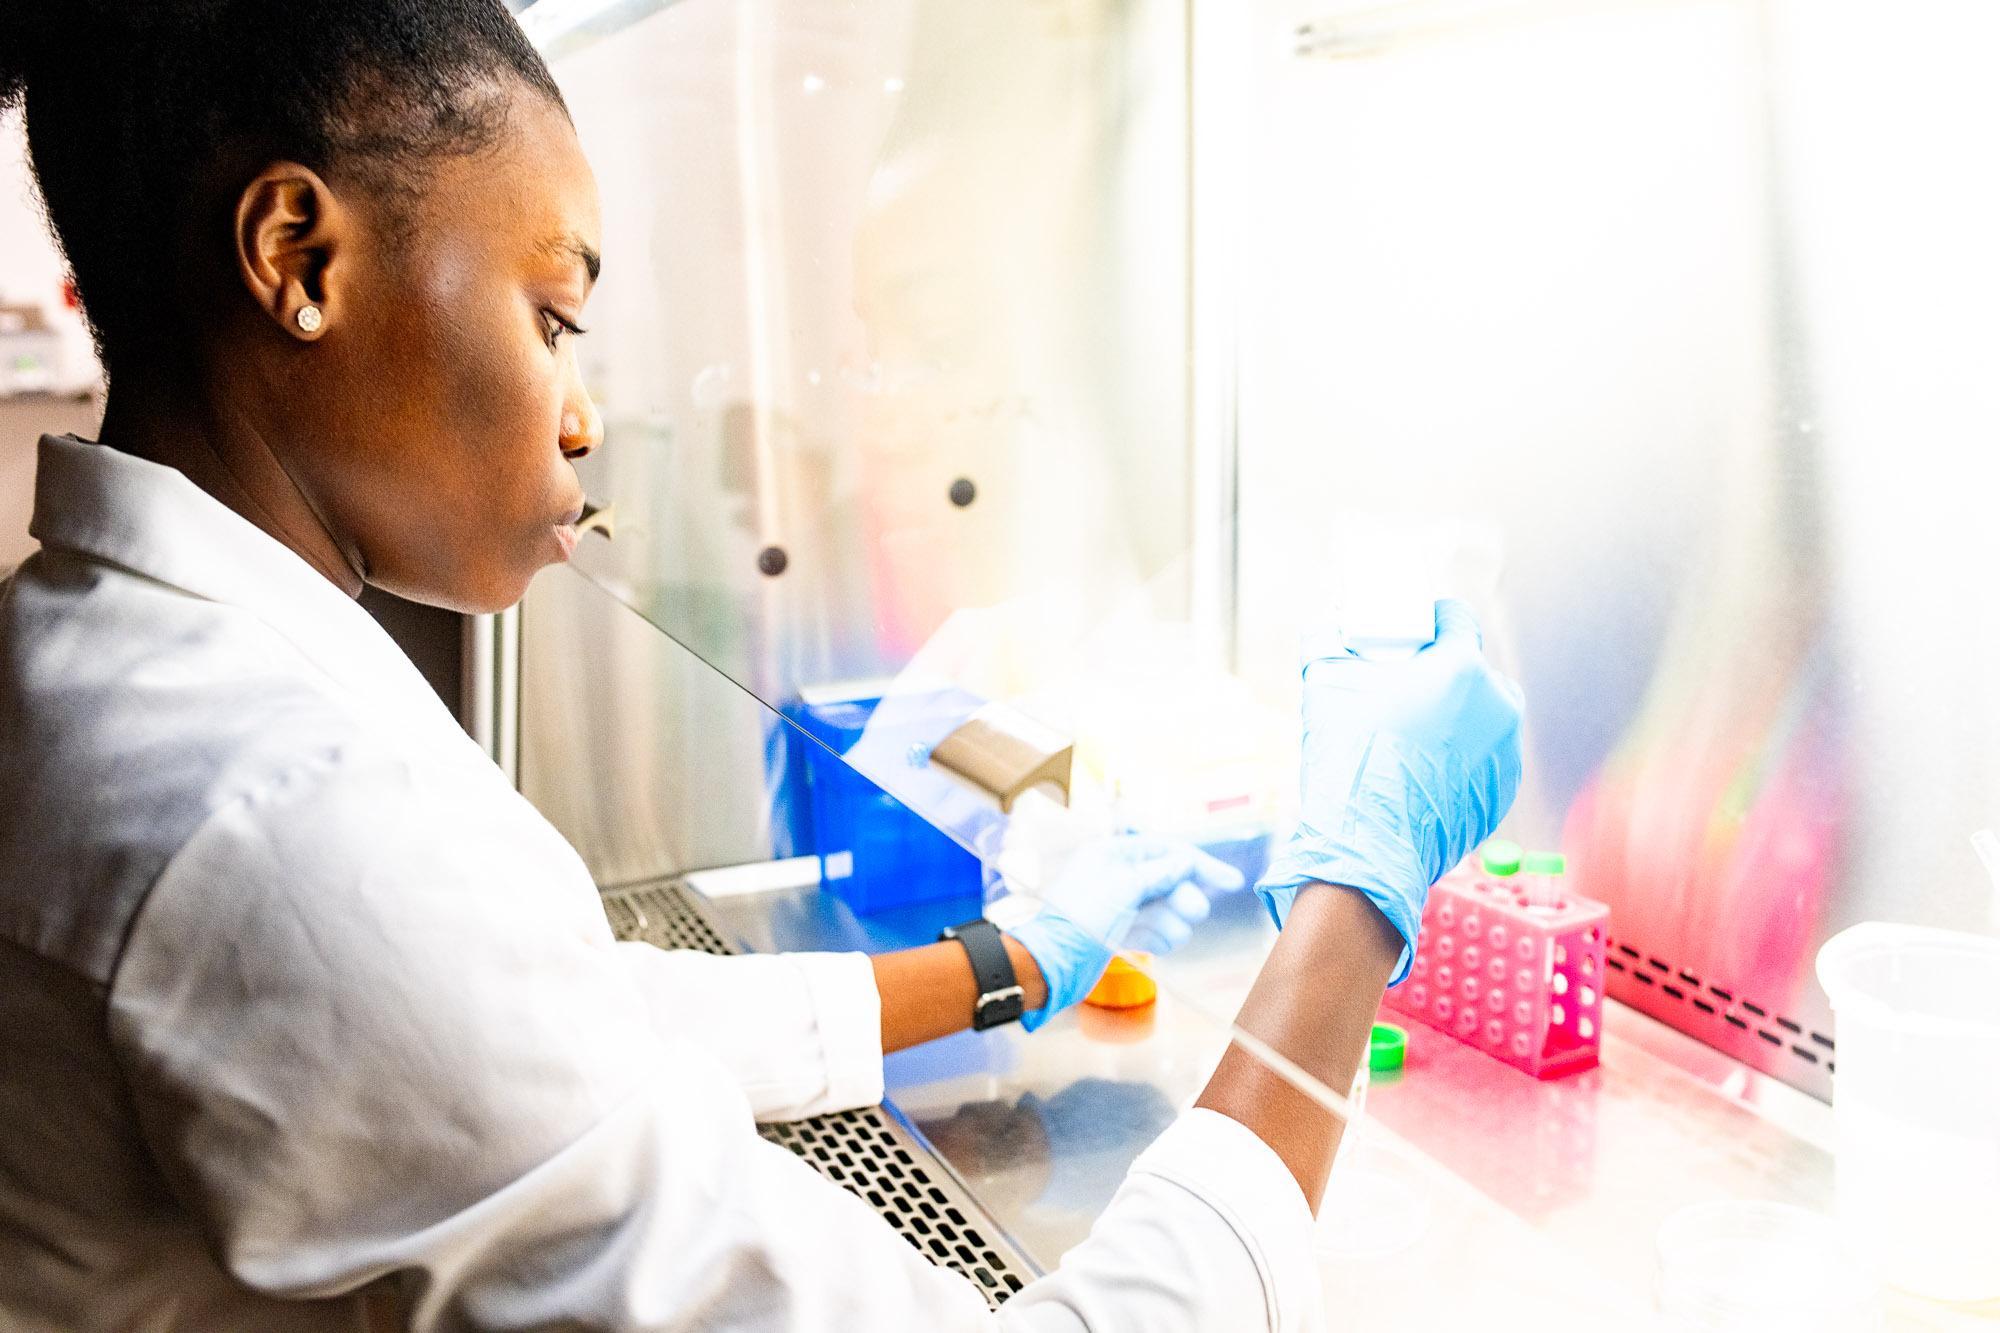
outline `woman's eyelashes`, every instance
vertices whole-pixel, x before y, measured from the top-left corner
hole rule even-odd
[[[556,348],[564,334],[581,335],[586,331],[572,320],[551,309],[546,309],[542,312],[543,316],[545,342],[552,350]]]

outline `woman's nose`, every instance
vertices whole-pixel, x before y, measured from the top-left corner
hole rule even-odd
[[[601,443],[603,435],[602,419],[594,403],[585,395],[578,394],[565,408],[560,423],[559,442],[564,458],[572,460],[583,458]]]

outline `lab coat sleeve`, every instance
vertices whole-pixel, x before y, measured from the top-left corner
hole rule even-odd
[[[1317,1333],[1324,1328],[1323,1300],[1312,1247],[1313,1217],[1295,1180],[1273,1151],[1238,1121],[1199,1107],[1186,1112],[1141,1155],[1086,1241],[1067,1254],[1056,1272],[1022,1291],[1002,1311],[1003,1324],[1036,1333],[1141,1329],[1154,1333],[1188,1333],[1221,1328],[1289,1333]]]
[[[863,954],[793,954],[720,957],[689,951],[665,951],[637,942],[618,945],[621,957],[647,1002],[656,1032],[696,1042],[731,1072],[758,1120],[788,1120],[880,1102],[883,1096],[879,997],[869,959]]]
[[[648,1000],[605,929],[596,895],[558,836],[515,799],[460,791],[385,755],[339,750],[218,808],[169,864],[136,919],[110,986],[109,1034],[148,1145],[169,1186],[232,1278],[268,1296],[327,1299],[388,1278],[415,1333],[549,1329],[909,1330],[1121,1333],[1314,1328],[1299,1252],[1310,1234],[1302,1200],[1274,1156],[1238,1125],[1192,1112],[1145,1154],[1087,1241],[994,1316],[968,1279],[929,1264],[864,1205],[758,1135],[738,1076],[701,1043],[656,1029]]]
[[[341,751],[216,810],[156,881],[111,979],[109,1033],[151,1152],[229,1274],[276,1297],[331,1297],[390,1276],[414,1330],[992,1329],[992,1315],[966,1278],[930,1265],[862,1204],[755,1134],[750,1108],[731,1073],[698,1043],[655,1032],[645,1000],[604,928],[595,893],[556,834],[505,793],[461,792],[387,756]]]

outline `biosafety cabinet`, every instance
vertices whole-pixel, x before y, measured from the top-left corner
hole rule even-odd
[[[578,352],[606,423],[605,447],[580,467],[597,513],[573,567],[544,573],[517,618],[479,630],[502,663],[490,718],[522,787],[609,885],[844,849],[818,845],[805,768],[835,761],[947,834],[990,888],[1029,814],[972,804],[927,758],[950,733],[993,705],[1066,753],[1069,820],[1185,834],[1253,862],[1295,806],[1299,639],[1394,552],[1421,551],[1430,581],[1479,610],[1489,654],[1528,694],[1527,780],[1503,836],[1567,855],[1569,886],[1608,907],[1608,1036],[1695,1070],[1720,1100],[1701,1132],[1736,1139],[1743,1181],[1800,1180],[1769,1116],[1812,1116],[1839,1066],[1834,1022],[1812,961],[1833,933],[1870,918],[2000,933],[2000,904],[1967,836],[2000,820],[2000,331],[1999,10],[1967,0],[1248,0],[684,0],[674,4],[541,0],[522,15],[561,83],[603,193],[605,268]],[[1543,1236],[1589,1252],[1613,1202],[1632,1138],[1603,1072],[1518,1091],[1555,1174],[1468,1130],[1431,1154]],[[1416,1079],[1370,1104],[1418,1146],[1484,1078],[1421,1094]],[[1645,1287],[1644,1256],[1604,1261],[1609,1282]],[[864,708],[852,733],[814,723],[840,704]],[[1729,1190],[1694,1170],[1685,1201]]]

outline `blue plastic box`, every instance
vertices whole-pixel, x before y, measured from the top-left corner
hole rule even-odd
[[[797,853],[821,856],[822,888],[837,896],[859,915],[911,904],[981,894],[982,876],[979,860],[837,757],[857,742],[880,699],[862,699],[815,704],[796,703],[784,711],[787,719],[814,739],[793,733],[786,738],[794,753],[787,769],[792,808],[809,810],[810,831]]]

